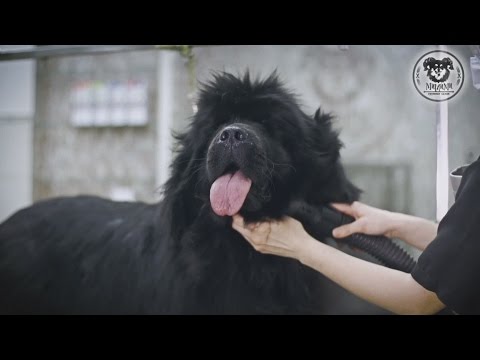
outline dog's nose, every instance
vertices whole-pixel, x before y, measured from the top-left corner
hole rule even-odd
[[[248,135],[247,131],[238,127],[234,126],[231,126],[226,128],[222,131],[220,135],[219,142],[226,142],[234,144],[243,142],[247,139]]]

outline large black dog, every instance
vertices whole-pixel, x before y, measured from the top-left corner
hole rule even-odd
[[[302,201],[317,206],[331,202],[351,202],[359,198],[359,191],[346,177],[340,161],[341,142],[331,125],[331,116],[318,112],[312,117],[302,112],[295,99],[274,74],[263,80],[251,80],[248,74],[240,78],[224,73],[214,75],[212,82],[203,85],[198,104],[198,111],[186,132],[178,137],[180,149],[172,164],[172,174],[164,188],[164,199],[156,205],[111,201],[97,197],[85,196],[44,200],[16,213],[0,226],[0,313],[61,314],[289,314],[322,313],[322,275],[293,260],[256,252],[231,226],[231,215],[240,212],[249,221],[270,218],[278,219],[288,213],[291,202]]]

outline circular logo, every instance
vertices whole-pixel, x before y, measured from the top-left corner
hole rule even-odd
[[[439,102],[451,99],[459,92],[463,85],[464,81],[464,70],[462,65],[456,56],[446,51],[440,50],[436,50],[424,54],[415,64],[413,72],[413,80],[416,90],[425,98],[429,100]]]

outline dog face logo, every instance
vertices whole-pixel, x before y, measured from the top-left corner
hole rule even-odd
[[[454,69],[452,60],[448,57],[443,58],[442,60],[438,60],[432,57],[428,57],[423,63],[424,70],[427,72],[427,75],[431,81],[438,83],[446,81],[450,75],[450,71],[453,71]]]
[[[463,85],[464,79],[464,72],[463,67],[457,57],[450,53],[442,50],[435,50],[427,53],[420,57],[414,66],[413,79],[416,90],[425,98],[432,101],[444,101],[453,98],[460,90]]]

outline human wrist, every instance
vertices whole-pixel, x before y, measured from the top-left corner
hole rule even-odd
[[[429,221],[410,215],[400,213],[396,213],[392,218],[392,227],[390,233],[392,238],[396,238],[410,243],[410,238],[414,232],[420,230],[425,224],[430,223]]]
[[[401,213],[393,212],[389,212],[388,217],[390,218],[386,221],[389,225],[385,234],[387,237],[391,238],[404,239],[405,230],[408,229],[411,220],[409,216]]]
[[[321,243],[317,240],[316,240],[306,233],[299,242],[297,247],[295,251],[295,258],[303,264],[305,265],[309,265],[311,260],[312,254],[315,253],[315,248]]]

